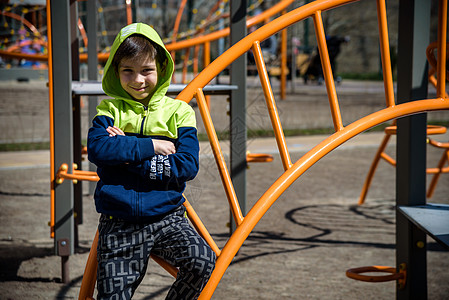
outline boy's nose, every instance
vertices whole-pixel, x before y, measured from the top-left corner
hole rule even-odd
[[[137,74],[135,77],[135,81],[141,83],[143,83],[145,80],[144,76],[140,75],[142,74]]]

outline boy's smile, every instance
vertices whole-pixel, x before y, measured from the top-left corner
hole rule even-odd
[[[127,59],[122,59],[119,65],[119,77],[122,88],[134,99],[140,102],[151,97],[155,90],[157,84],[158,78],[156,61],[146,57],[147,58]],[[144,103],[146,105],[149,103]]]

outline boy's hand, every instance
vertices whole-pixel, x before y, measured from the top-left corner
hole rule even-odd
[[[176,149],[174,143],[173,143],[170,141],[163,140],[159,140],[153,139],[153,145],[155,153],[155,154],[162,155],[167,155],[176,153]]]
[[[125,136],[125,133],[119,128],[115,126],[111,127],[112,126],[108,126],[108,128],[106,130],[109,134],[110,137],[115,137],[113,136],[120,135]]]

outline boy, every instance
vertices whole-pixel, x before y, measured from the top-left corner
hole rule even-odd
[[[185,188],[185,182],[194,178],[198,172],[199,160],[199,146],[194,112],[188,104],[165,96],[174,70],[173,60],[157,33],[148,25],[139,23],[126,26],[119,33],[113,43],[110,56],[104,68],[103,89],[112,99],[103,100],[99,105],[88,135],[88,159],[96,165],[99,178],[94,196],[97,211],[101,214],[99,225],[98,262],[97,281],[98,299],[130,299],[145,275],[150,253],[158,256],[180,269],[177,278],[168,293],[167,299],[196,299],[209,279],[214,267],[215,255],[208,245],[192,228],[185,217],[184,199],[182,193]]]

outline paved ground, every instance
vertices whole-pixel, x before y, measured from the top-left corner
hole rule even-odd
[[[380,133],[366,133],[357,137],[331,153],[310,169],[284,193],[256,227],[227,271],[212,299],[395,299],[395,284],[391,282],[377,284],[360,282],[346,278],[345,271],[349,268],[370,265],[395,265],[395,170],[382,161],[376,174],[365,205],[356,205],[362,185],[373,156],[382,137]],[[0,299],[76,299],[84,267],[98,218],[94,210],[91,196],[84,192],[84,222],[79,228],[79,247],[76,254],[70,257],[71,283],[60,284],[60,258],[53,255],[53,242],[49,235],[49,151],[0,153]],[[188,186],[187,195],[220,247],[227,241],[229,215],[223,190],[207,144],[202,143],[201,174]],[[3,89],[16,96],[16,101],[9,103],[13,113],[8,113],[8,106],[3,95],[0,107],[2,118],[16,113],[21,125],[7,127],[10,135],[22,139],[46,139],[45,91],[42,92],[42,83],[31,83],[26,88],[14,89],[17,84],[0,85]],[[324,127],[330,119],[323,87],[300,86],[283,101],[278,101],[284,127]],[[250,152],[274,153],[275,159],[272,163],[252,164],[248,170],[248,208],[252,205],[283,171],[273,139],[254,139],[247,142]],[[339,89],[342,96],[344,120],[353,120],[383,105],[382,87],[375,83],[361,85],[351,82],[343,83]],[[428,287],[429,299],[449,299],[449,254],[429,238],[428,243]],[[146,278],[137,292],[135,299],[163,299],[171,280],[170,276],[157,265],[151,264]],[[256,90],[251,93],[248,111],[250,130],[267,126],[267,117],[262,113],[260,93]],[[325,137],[322,136],[288,138],[287,142],[294,161]],[[449,203],[449,177],[443,175],[431,202]],[[226,102],[217,100],[217,109],[212,111],[218,128],[226,129]],[[429,149],[428,157],[429,165],[435,165],[441,154]],[[431,114],[430,119],[449,119],[446,112]],[[387,149],[394,156],[395,146],[393,141]],[[437,138],[447,142],[449,134]]]

